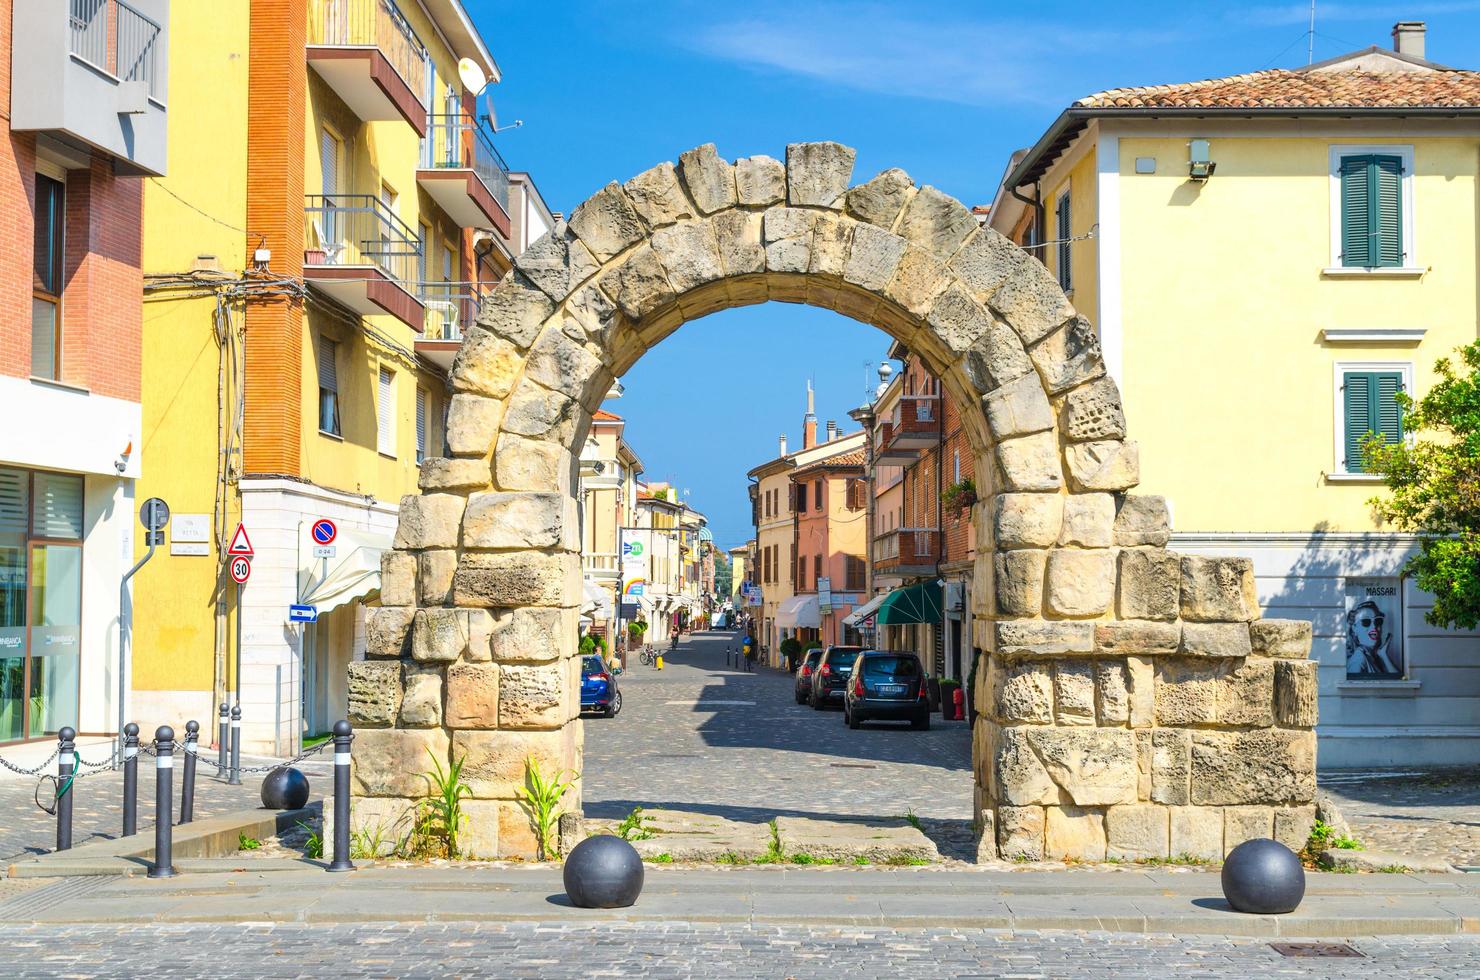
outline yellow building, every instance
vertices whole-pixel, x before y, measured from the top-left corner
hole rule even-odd
[[[1476,761],[1480,756],[1480,668],[1474,663],[1475,635],[1434,630],[1422,621],[1431,599],[1399,576],[1415,540],[1379,529],[1366,503],[1383,485],[1363,471],[1359,441],[1368,430],[1403,438],[1395,392],[1422,393],[1432,382],[1434,361],[1477,337],[1477,211],[1480,207],[1480,75],[1425,61],[1423,24],[1396,25],[1392,52],[1372,47],[1297,71],[1272,70],[1206,81],[1101,92],[1072,104],[1032,148],[1015,155],[989,217],[993,227],[1038,250],[1087,322],[1077,340],[1087,373],[1096,364],[1095,343],[1136,427],[1128,434],[1143,446],[1141,492],[1166,496],[1176,532],[1170,547],[1182,552],[1240,553],[1253,558],[1264,614],[1313,620],[1320,668],[1320,735],[1323,766]],[[1122,419],[1094,423],[1111,439]]]
[[[593,635],[610,637],[615,629],[619,586],[622,530],[635,527],[637,489],[644,464],[624,438],[625,419],[607,410],[599,410],[594,414],[590,432],[580,455],[580,488],[584,603],[582,619],[584,628]]]
[[[145,195],[144,439],[140,494],[164,497],[175,513],[166,557],[169,590],[138,590],[132,716],[144,726],[195,718],[213,732],[218,704],[240,701],[248,749],[290,751],[305,736],[323,733],[345,710],[345,665],[364,651],[364,604],[379,593],[379,554],[390,546],[400,496],[416,491],[422,460],[443,454],[448,369],[481,291],[508,271],[513,257],[554,223],[528,176],[507,172],[478,109],[480,81],[498,82],[498,67],[459,0],[398,4],[389,0],[246,0],[230,4],[173,3],[170,22],[171,114],[169,176],[149,181]],[[238,594],[223,554],[240,521],[254,549],[249,579]],[[333,541],[316,541],[309,530],[321,518],[335,524]],[[293,605],[313,607],[318,622],[290,621]]]

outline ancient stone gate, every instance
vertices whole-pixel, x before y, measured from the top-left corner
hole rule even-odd
[[[527,759],[578,772],[582,763],[576,607],[583,593],[574,489],[578,450],[609,384],[682,323],[721,309],[773,300],[822,306],[884,330],[926,361],[961,408],[980,481],[975,615],[988,657],[979,673],[973,771],[983,855],[1088,859],[1221,855],[1244,838],[1273,835],[1299,847],[1313,819],[1316,700],[1309,623],[1259,619],[1250,561],[1179,556],[1166,550],[1170,532],[1163,499],[1129,494],[1138,481],[1138,445],[1128,440],[1116,382],[1105,374],[1092,326],[1079,317],[1045,268],[945,194],[892,169],[850,188],[854,150],[824,142],[788,145],[784,163],[763,155],[727,162],[708,144],[597,193],[519,258],[467,335],[453,370],[447,458],[424,462],[418,494],[403,499],[394,551],[383,560],[381,606],[371,620],[367,660],[350,668],[356,825],[388,825],[429,789],[422,773],[457,756],[473,793],[465,842],[477,856],[531,856],[536,848],[529,818],[516,799]]]

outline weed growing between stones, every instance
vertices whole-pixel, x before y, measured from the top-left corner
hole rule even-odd
[[[558,826],[561,813],[559,806],[564,796],[579,776],[575,773],[557,772],[546,779],[537,760],[531,756],[526,762],[526,784],[518,789],[520,803],[528,810],[536,838],[539,860],[547,860],[559,855],[559,841]]]
[[[1365,850],[1364,846],[1356,839],[1349,836],[1338,834],[1335,827],[1317,818],[1314,824],[1307,841],[1299,856],[1306,867],[1313,868],[1318,867],[1320,852],[1330,849],[1355,850]]]
[[[434,765],[434,772],[422,774],[433,790],[433,795],[418,802],[412,831],[407,845],[411,856],[456,858],[460,855],[459,834],[466,819],[461,810],[461,799],[471,796],[471,789],[461,780],[460,775],[465,759],[453,759],[445,771],[438,759],[428,750]]]
[[[323,858],[323,840],[320,832],[304,821],[298,821],[296,825],[308,834],[303,846],[306,857],[313,859]]]
[[[653,863],[666,864],[672,864],[674,859],[671,854],[665,852],[647,859],[649,861]]]
[[[248,836],[244,833],[239,833],[239,837],[238,844],[239,850],[258,850],[261,846],[261,842],[257,839]]]
[[[1400,864],[1389,864],[1376,869],[1378,873],[1401,874],[1408,873],[1411,869],[1404,865]]]
[[[380,857],[387,853],[395,853],[401,849],[401,842],[389,838],[385,825],[381,821],[372,826],[364,826],[350,831],[350,846],[351,858],[356,859],[368,860]]]
[[[643,826],[643,810],[642,806],[636,806],[618,825],[616,829],[616,835],[629,842],[651,839],[656,836],[656,832]]]
[[[911,806],[906,812],[897,819],[902,819],[909,823],[913,828],[923,833],[923,828],[921,820]]]

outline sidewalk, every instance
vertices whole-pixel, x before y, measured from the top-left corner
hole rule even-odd
[[[584,910],[568,906],[558,867],[497,865],[476,867],[364,867],[350,874],[330,874],[310,865],[299,871],[199,873],[168,879],[66,879],[33,888],[0,893],[0,922],[123,924],[176,923],[393,923],[524,922],[563,926],[601,922],[730,924],[750,927],[795,925],[897,928],[1058,929],[1182,935],[1337,937],[1396,935],[1448,935],[1480,932],[1480,878],[1456,875],[1309,875],[1306,900],[1297,912],[1286,916],[1250,916],[1228,910],[1215,873],[1099,872],[1095,871],[959,873],[858,869],[646,869],[646,887],[636,906],[624,910]]]

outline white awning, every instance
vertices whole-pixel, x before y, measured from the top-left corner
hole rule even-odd
[[[781,603],[776,613],[774,621],[779,628],[819,628],[821,621],[818,599],[816,595],[805,595],[793,597]]]
[[[887,597],[888,592],[875,596],[863,605],[858,607],[843,619],[843,624],[854,627],[865,620],[872,619],[879,607]]]
[[[610,620],[614,618],[613,610],[610,595],[603,587],[588,579],[583,579],[583,593],[581,611],[581,617],[590,620]]]
[[[393,546],[391,533],[339,528],[332,546],[335,552],[334,557],[320,558],[313,555],[314,542],[310,532],[312,522],[303,522],[300,527],[299,556],[299,593],[298,604],[315,606],[320,614],[380,589],[380,557]]]

